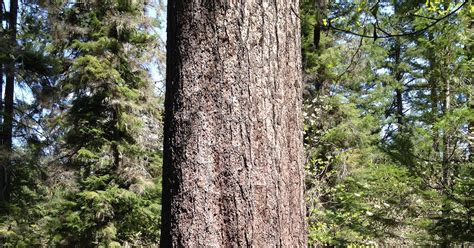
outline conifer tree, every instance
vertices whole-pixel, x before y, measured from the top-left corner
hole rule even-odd
[[[320,50],[313,50],[312,43],[314,17],[311,1],[305,1],[302,18],[303,30],[304,51],[308,90],[312,90],[314,81],[325,81],[331,86],[327,93],[306,95],[306,143],[308,155],[307,176],[309,207],[310,242],[333,245],[362,244],[417,244],[450,246],[472,240],[467,235],[472,229],[472,197],[468,197],[472,167],[467,158],[469,152],[467,127],[472,117],[466,96],[472,95],[472,83],[466,73],[470,59],[465,49],[473,42],[469,40],[469,17],[472,13],[465,1],[450,3],[439,1],[420,2],[416,1],[378,2],[360,1],[357,5],[350,1],[343,1],[336,5],[330,5],[325,21],[327,32],[321,36]],[[360,37],[360,43],[354,43],[355,37]],[[352,13],[347,18],[340,13]]]
[[[159,171],[159,158],[145,149],[145,145],[138,142],[140,136],[156,133],[143,134],[144,125],[143,116],[155,117],[157,113],[154,109],[150,79],[145,65],[151,58],[156,37],[149,33],[152,24],[144,13],[149,6],[143,1],[114,1],[110,2],[86,1],[62,6],[63,11],[56,13],[56,47],[70,54],[65,58],[66,70],[60,84],[62,95],[71,106],[64,115],[64,144],[67,148],[68,166],[76,167],[78,172],[76,188],[68,193],[62,207],[57,210],[57,214],[62,217],[58,226],[53,229],[56,234],[53,241],[63,245],[79,244],[83,246],[104,245],[112,246],[125,245],[143,245],[156,243],[159,227],[159,190],[153,181]]]

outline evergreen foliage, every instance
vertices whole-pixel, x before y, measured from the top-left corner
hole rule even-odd
[[[8,215],[3,215],[0,229],[1,241],[5,246],[110,247],[150,245],[158,243],[160,219],[161,173],[161,101],[155,94],[147,66],[158,52],[159,41],[153,30],[159,23],[144,13],[156,7],[145,1],[82,1],[72,2],[26,2],[21,22],[20,36],[24,41],[19,52],[22,60],[18,62],[17,87],[26,86],[24,90],[34,100],[27,103],[16,102],[19,109],[18,119],[24,127],[18,126],[17,133],[24,132],[24,138],[18,141],[13,175],[14,197],[7,205]],[[42,26],[34,22],[34,16],[39,16],[45,22]]]
[[[467,4],[444,1],[346,1],[330,4],[322,17],[315,9],[322,1],[302,1],[303,52],[307,89],[305,100],[306,115],[305,140],[308,153],[307,176],[309,211],[309,238],[311,244],[342,245],[358,244],[439,245],[472,244],[472,199],[472,149],[468,139],[470,135],[468,129],[472,123],[472,50],[472,8],[458,8]],[[442,18],[457,9],[461,9],[428,29],[423,30],[435,20]],[[318,46],[313,42],[318,22],[321,28]],[[334,27],[341,28],[342,32],[335,32]],[[388,37],[377,40],[377,35]],[[406,33],[414,34],[397,36]]]

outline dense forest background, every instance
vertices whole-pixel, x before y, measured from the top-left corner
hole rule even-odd
[[[445,247],[473,243],[474,195],[474,149],[473,24],[474,8],[471,1],[428,1],[302,0],[300,12],[305,89],[304,96],[307,216],[309,244],[339,246],[356,245],[440,245]],[[88,1],[1,0],[0,57],[1,98],[0,247],[63,247],[67,246],[94,247],[150,246],[159,243],[161,202],[163,82],[155,82],[152,75],[162,74],[165,55],[163,37],[164,2],[118,0]]]

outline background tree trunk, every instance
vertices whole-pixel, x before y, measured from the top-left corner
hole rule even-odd
[[[4,74],[4,62],[0,60],[0,214],[3,213],[3,206],[2,206],[5,202],[3,190],[5,186],[6,181],[6,169],[5,162],[3,154],[3,118],[4,114],[3,103],[3,96]],[[3,21],[4,23],[4,1],[0,0],[0,41],[4,40],[5,31]],[[0,238],[0,242],[2,241]]]
[[[0,185],[1,189],[0,196],[0,201],[7,202],[10,196],[10,180],[9,169],[11,162],[11,158],[13,138],[13,113],[15,73],[15,59],[10,57],[6,67],[6,78],[4,102],[4,111],[2,151],[3,160],[2,161],[2,172],[0,175],[1,179]],[[9,43],[10,51],[15,51],[16,43],[18,2],[18,1],[19,0],[10,0],[10,9],[8,21]]]
[[[301,55],[300,46],[300,21],[297,15],[299,8],[298,0],[252,1],[221,1],[177,0],[168,3],[167,75],[165,109],[164,146],[163,212],[161,245],[165,247],[236,246],[249,246],[270,247],[281,246],[304,247],[306,241],[304,192]]]
[[[403,95],[402,95],[404,90],[403,87],[404,83],[403,80],[403,73],[400,69],[401,59],[401,48],[400,41],[397,39],[395,40],[394,57],[395,62],[394,67],[394,75],[395,79],[401,86],[401,88],[397,88],[396,91],[396,115],[398,127],[398,130],[400,133],[403,128],[404,123],[403,122],[403,118],[404,114],[403,112],[404,108],[403,103]]]
[[[3,121],[3,98],[2,91],[3,93],[4,75],[4,65],[3,61],[0,61],[0,126]],[[0,41],[3,41],[4,33],[5,32],[3,24],[4,16],[5,16],[3,12],[4,12],[4,1],[2,0],[0,0]],[[0,134],[1,135],[2,129],[0,127]],[[0,142],[1,142],[1,136],[0,135]]]

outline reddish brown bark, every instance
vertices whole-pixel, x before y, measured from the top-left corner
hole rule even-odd
[[[298,0],[252,1],[229,1],[175,0],[168,3],[167,85],[165,107],[164,173],[162,234],[161,247],[213,247],[244,246],[267,247],[283,246],[288,247],[306,247],[303,171],[302,87],[299,20],[296,14],[299,8]]]

